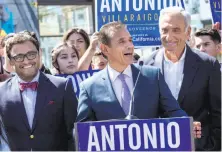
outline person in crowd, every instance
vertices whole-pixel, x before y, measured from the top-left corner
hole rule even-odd
[[[104,56],[100,50],[97,50],[92,58],[92,64],[91,62],[92,68],[93,70],[97,70],[97,69],[101,70],[105,68],[107,64],[107,60]]]
[[[137,53],[134,53],[133,55],[134,59],[133,57],[133,63],[137,63],[140,57]]]
[[[144,64],[151,65],[155,67],[159,67],[174,97],[178,102],[180,106],[188,115],[193,117],[195,121],[200,121],[202,129],[202,138],[195,140],[196,150],[221,150],[221,86],[220,88],[221,79],[220,65],[216,59],[200,51],[191,49],[186,43],[186,42],[190,35],[191,29],[190,25],[191,21],[191,15],[183,9],[178,7],[168,7],[160,10],[159,25],[159,29],[163,48],[162,48],[152,53],[151,56],[143,57]]]
[[[0,82],[2,82],[6,80],[12,76],[13,74],[13,69],[10,64],[9,61],[9,60],[6,54],[5,45],[6,41],[13,36],[14,33],[11,33],[6,36],[2,37],[0,43],[1,41],[0,46]]]
[[[134,115],[140,119],[159,118],[161,108],[168,117],[175,117],[188,116],[179,106],[178,102],[173,97],[169,89],[164,81],[163,77],[158,68],[145,66],[134,65],[133,62],[134,47],[131,36],[126,27],[126,25],[119,22],[112,22],[102,26],[99,33],[100,48],[103,54],[107,57],[108,63],[106,68],[84,81],[80,85],[80,91],[77,120],[78,122],[107,120],[112,119],[121,119],[126,117],[129,112],[130,103],[132,94],[134,94],[135,105],[134,110]],[[200,130],[200,122],[194,122],[196,123],[194,128]],[[197,131],[196,135],[200,138],[201,131]],[[138,82],[136,85],[135,83],[138,76]],[[132,91],[135,86],[135,90],[133,93]]]
[[[98,43],[98,34],[96,31],[91,37],[91,39],[89,39],[89,37],[87,33],[82,29],[76,28],[72,28],[74,29],[70,29],[65,35],[64,34],[63,41],[75,46],[79,53],[79,60],[78,67],[79,71],[82,71],[87,70],[92,68],[91,65],[92,58],[96,50]]]
[[[40,58],[40,71],[41,71],[46,74],[51,74],[50,70],[43,64],[45,63],[42,63],[42,50],[41,48],[39,52]],[[35,40],[36,38],[36,40],[39,44],[39,41],[37,37],[35,32],[31,32],[27,30],[25,30],[20,32],[23,33],[23,32],[28,34],[31,35]]]
[[[206,53],[218,59],[219,62],[221,62],[221,37],[218,31],[219,30],[213,29],[199,29],[195,34],[195,47],[201,51]]]
[[[63,38],[63,42],[67,42],[70,45],[74,45],[77,50],[79,53],[79,57],[81,58],[86,51],[90,44],[90,40],[88,35],[83,29],[77,28],[73,28],[69,30],[64,34]]]
[[[77,50],[74,46],[75,45],[69,45],[68,43],[64,42],[60,44],[53,49],[52,52],[51,57],[52,55],[52,64],[58,72],[58,74],[73,74],[78,71],[79,52]]]
[[[2,115],[2,119],[6,129],[6,132],[11,150],[16,151],[59,151],[74,150],[73,128],[77,113],[77,99],[72,86],[72,82],[64,78],[56,77],[51,75],[45,74],[39,70],[40,60],[39,52],[40,48],[38,41],[30,35],[24,32],[22,33],[18,33],[8,40],[6,44],[6,52],[11,64],[15,70],[16,75],[0,84],[0,114]]]

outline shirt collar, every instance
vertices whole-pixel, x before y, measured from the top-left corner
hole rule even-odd
[[[119,75],[121,73],[115,70],[111,67],[110,66],[108,63],[108,70],[111,81],[114,82]],[[126,75],[130,78],[132,77],[132,74],[131,65],[128,65],[127,67],[122,73]]]
[[[187,47],[186,48],[186,44],[184,50],[184,51],[181,57],[177,62],[179,62],[184,61]],[[173,62],[169,60],[166,55],[165,50],[164,53],[164,61],[169,62],[167,63],[171,63]]]
[[[39,80],[40,73],[39,70],[36,76],[35,76],[31,82],[38,82]],[[18,82],[23,83],[29,83],[23,80],[16,74],[16,75]]]

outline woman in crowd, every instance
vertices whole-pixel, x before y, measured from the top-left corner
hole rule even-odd
[[[91,61],[94,54],[96,50],[96,48],[98,44],[98,34],[97,32],[92,35],[90,40],[87,33],[82,29],[77,28],[73,28],[73,29],[68,30],[66,34],[64,35],[63,40],[63,41],[75,46],[79,53],[80,61],[79,59],[78,67],[79,71],[83,71],[86,70],[91,69]]]
[[[79,54],[77,50],[73,45],[69,45],[68,43],[64,42],[60,44],[53,49],[52,52],[51,57],[52,55],[52,64],[57,71],[56,70],[56,74],[72,74],[78,71],[78,68]]]

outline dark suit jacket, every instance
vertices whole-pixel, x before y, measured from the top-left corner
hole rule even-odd
[[[202,138],[195,141],[196,146],[196,150],[220,150],[221,144],[221,82],[221,78],[220,65],[216,59],[198,50],[192,50],[188,45],[187,48],[185,56],[184,71],[183,70],[184,76],[181,88],[179,93],[178,100],[181,108],[186,111],[188,115],[193,117],[195,121],[200,121],[202,128]],[[144,57],[144,64],[152,65],[158,67],[163,71],[163,67],[162,63],[164,54],[164,50],[162,49],[155,52],[148,57]]]
[[[33,126],[34,127],[30,128],[19,88],[16,78],[17,77],[13,77],[6,81],[0,84],[0,112],[2,116],[11,149],[12,150],[19,150],[26,151],[35,150],[37,151],[42,150],[47,151],[60,150],[64,151],[69,149],[70,150],[74,150],[73,136],[72,135],[74,122],[76,118],[77,112],[77,100],[74,93],[71,81],[66,80],[66,79],[49,75],[46,75],[40,72],[39,83],[37,91],[37,96],[35,109],[35,113],[33,121]]]
[[[93,121],[113,119],[121,119],[126,117],[126,116],[120,104],[115,95],[108,73],[108,68],[106,67],[105,69],[97,73],[91,77],[82,82],[80,88],[80,95],[79,100],[77,121]],[[185,112],[181,110],[177,102],[173,97],[162,76],[158,68],[147,66],[143,66],[141,74],[134,92],[135,102],[134,114],[137,118],[142,119],[156,118],[159,117],[159,109],[163,109],[169,117],[174,117],[187,116]],[[139,72],[139,68],[134,65],[131,65],[134,85],[136,80],[136,79]]]

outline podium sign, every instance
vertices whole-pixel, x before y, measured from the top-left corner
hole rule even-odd
[[[194,150],[194,141],[192,133],[192,128],[193,119],[189,117],[183,118],[178,118],[151,119],[145,120],[111,120],[107,121],[87,122],[75,123],[76,146],[79,151],[131,151],[133,150],[140,151],[190,151]]]

